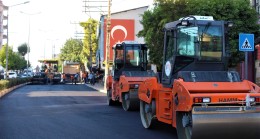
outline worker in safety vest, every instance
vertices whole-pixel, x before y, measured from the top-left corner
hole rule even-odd
[[[86,83],[86,72],[83,72],[82,77],[82,83]]]
[[[65,73],[62,73],[62,78],[61,82],[64,83],[65,83],[66,79],[66,77]]]
[[[51,74],[51,69],[49,68],[50,69],[46,69],[45,73],[47,73],[46,76],[47,74],[48,82],[46,82],[52,84],[53,82],[53,78],[54,76],[52,72]]]
[[[72,85],[74,81],[74,75],[70,75],[71,81]]]
[[[76,85],[79,78],[79,73],[76,73],[74,76],[74,81],[75,85]]]
[[[45,74],[47,78],[47,85],[50,81],[49,76],[49,69],[47,67],[45,70]]]

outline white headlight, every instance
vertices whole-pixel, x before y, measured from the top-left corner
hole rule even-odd
[[[210,103],[210,98],[203,98],[203,103]]]
[[[250,97],[249,101],[251,102],[255,102],[255,98],[254,97]]]

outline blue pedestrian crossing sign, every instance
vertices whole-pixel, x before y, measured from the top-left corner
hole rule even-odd
[[[239,36],[239,51],[254,51],[254,34],[244,34],[240,33]]]

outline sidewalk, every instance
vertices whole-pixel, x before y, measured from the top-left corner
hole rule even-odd
[[[84,84],[87,86],[94,89],[98,90],[99,92],[106,93],[106,91],[104,89],[104,84],[99,83],[95,83],[95,85],[92,85],[88,83],[89,84]]]

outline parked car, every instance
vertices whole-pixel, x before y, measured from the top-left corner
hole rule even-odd
[[[17,73],[15,72],[8,72],[8,77],[11,78],[17,78]]]
[[[21,74],[20,77],[21,78],[25,78],[32,77],[28,74],[24,73],[25,74]]]
[[[0,80],[5,79],[5,74],[4,76],[5,72],[0,72]]]

